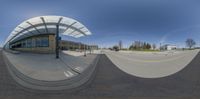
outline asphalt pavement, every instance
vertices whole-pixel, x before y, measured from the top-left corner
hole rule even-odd
[[[200,97],[200,54],[197,55],[190,64],[182,70],[170,76],[165,77],[161,78],[141,78],[130,75],[122,71],[112,63],[106,55],[102,55],[98,63],[96,72],[89,82],[82,86],[76,89],[71,90],[51,91],[46,91],[34,90],[22,87],[14,81],[8,72],[5,64],[2,58],[2,52],[0,55],[0,98],[14,99],[18,98],[19,99],[29,99],[33,98],[42,99],[46,98],[51,99],[104,99],[108,99],[112,98],[114,99],[118,98],[123,99],[129,98],[130,99],[168,99],[189,99],[196,98]]]
[[[186,51],[173,51],[173,54],[171,50],[170,53],[166,51],[160,52],[150,52],[136,51],[120,52],[122,51],[117,52],[113,51],[106,51],[104,52],[115,65],[119,68],[127,73],[128,73],[135,76],[145,78],[159,78],[167,76],[172,75],[177,72],[180,71],[188,65],[186,64],[189,64],[197,54],[200,51],[198,50],[190,50]]]

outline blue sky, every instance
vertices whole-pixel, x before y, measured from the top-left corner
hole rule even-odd
[[[5,40],[13,29],[19,24],[25,20],[34,17],[44,15],[59,15],[74,18],[82,23],[92,32],[91,36],[76,39],[68,37],[63,37],[63,39],[73,40],[78,41],[84,42],[90,44],[96,44],[107,47],[117,44],[121,39],[125,48],[126,47],[136,40],[159,44],[160,42],[164,44],[168,43],[172,44],[176,44],[181,47],[185,46],[185,40],[188,38],[192,38],[196,41],[198,46],[200,46],[200,6],[200,2],[191,0],[97,0],[35,0],[0,0],[0,13],[1,11],[0,20],[0,45],[2,46]]]

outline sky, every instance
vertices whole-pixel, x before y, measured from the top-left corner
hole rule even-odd
[[[77,39],[65,36],[62,36],[62,39],[71,40],[85,43],[90,44],[97,44],[101,47],[109,47],[117,44],[121,40],[123,44],[123,47],[127,47],[135,41],[143,41],[157,44],[157,47],[160,43],[163,44],[171,44],[176,45],[179,47],[185,47],[185,42],[187,38],[191,38],[195,40],[198,46],[200,46],[200,2],[196,0],[1,0],[0,3],[0,35],[0,46],[4,46],[3,45],[6,39],[13,29],[22,22],[26,20],[37,16],[50,15],[56,15],[68,17],[72,18],[77,20],[83,24],[92,32],[92,36],[82,37]]]

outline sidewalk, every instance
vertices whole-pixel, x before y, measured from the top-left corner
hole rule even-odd
[[[86,72],[93,72],[92,70],[88,71],[88,69],[95,67],[94,64],[95,66],[94,62],[97,61],[97,54],[88,54],[87,57],[81,56],[75,56],[77,57],[61,52],[60,54],[60,58],[58,59],[55,58],[55,54],[41,54],[25,53],[15,54],[7,52],[4,51],[4,55],[16,70],[16,71],[21,73],[30,78],[34,80],[49,82],[54,82],[59,81],[70,80],[74,78],[79,79],[78,77]]]

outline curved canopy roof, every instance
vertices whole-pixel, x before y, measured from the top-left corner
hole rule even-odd
[[[56,32],[56,25],[59,25],[59,33],[61,33],[63,35],[71,36],[77,38],[88,35],[91,35],[91,33],[84,25],[77,21],[73,19],[67,17],[59,16],[38,16],[40,17],[35,17],[27,20],[18,25],[11,33],[7,39],[5,43],[16,41],[21,39],[35,35],[42,34],[55,34]]]

